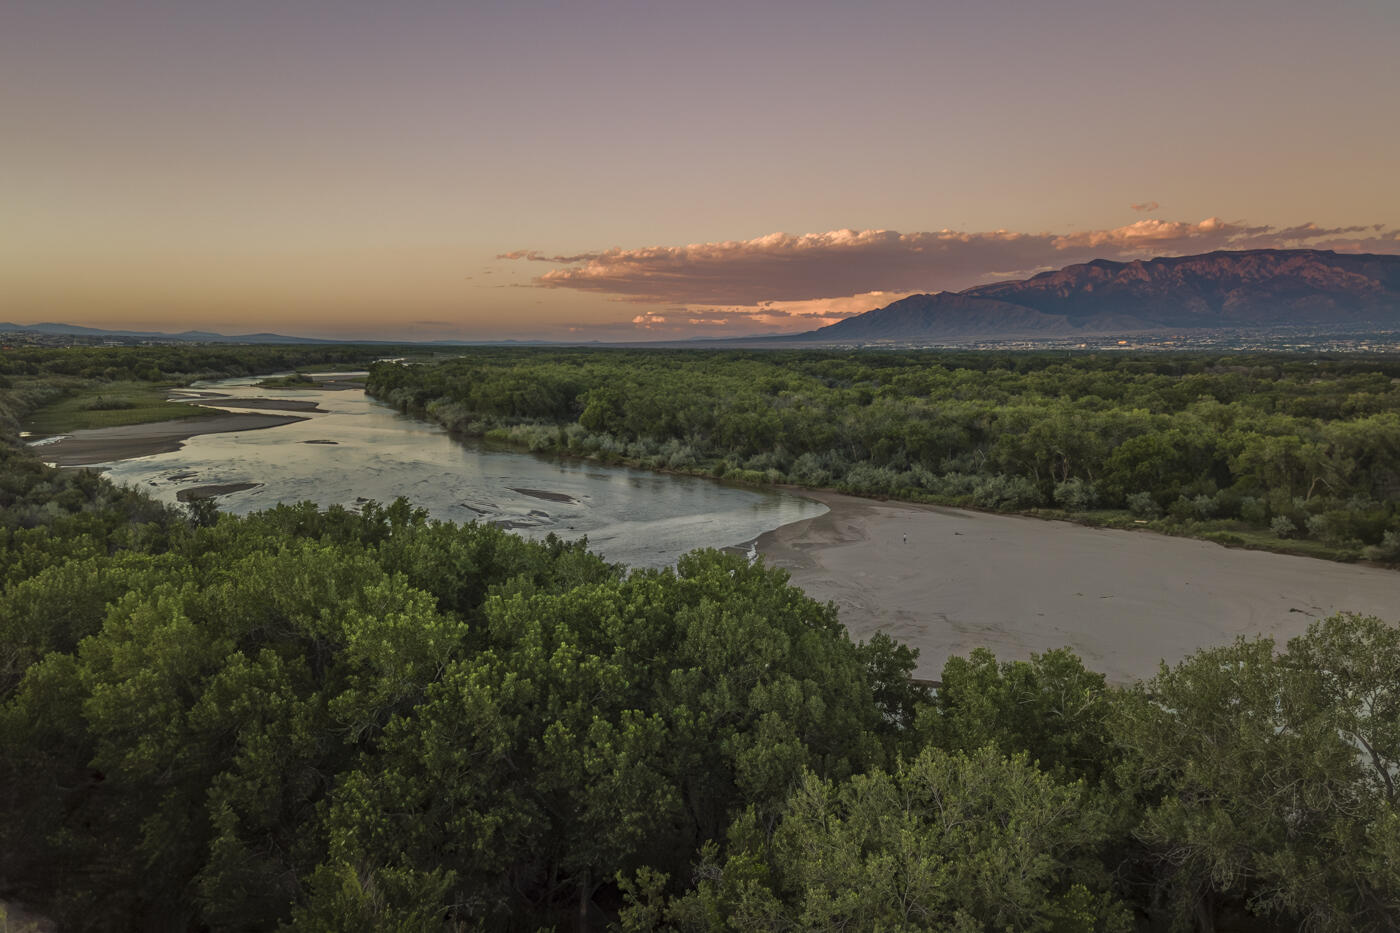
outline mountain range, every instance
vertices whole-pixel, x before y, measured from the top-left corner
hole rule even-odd
[[[1306,325],[1314,330],[1353,329],[1361,324],[1400,328],[1400,255],[1336,253],[1332,251],[1260,249],[1122,262],[1095,260],[1023,279],[973,287],[962,291],[919,294],[806,333],[753,337],[664,342],[668,346],[695,345],[902,342],[990,337],[1058,337],[1175,331],[1255,330]],[[269,333],[229,336],[197,330],[178,333],[102,329],[57,323],[26,325],[0,323],[0,331],[76,337],[248,343],[380,343],[287,336]],[[401,341],[431,346],[467,346],[481,341]]]
[[[1125,262],[1095,260],[1019,280],[979,286],[960,291],[916,295],[801,335],[798,339],[815,342],[857,342],[1000,336],[1057,336],[1181,330],[1248,329],[1301,325],[1350,328],[1360,324],[1400,325],[1400,255],[1349,254],[1320,250],[1264,250],[1233,251]]]

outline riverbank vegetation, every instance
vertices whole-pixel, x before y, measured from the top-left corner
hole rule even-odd
[[[1066,650],[1006,663],[983,651],[948,661],[936,691],[910,680],[913,653],[884,637],[854,645],[833,611],[787,585],[784,573],[713,551],[689,554],[674,569],[627,572],[570,543],[530,543],[490,526],[432,523],[404,502],[352,511],[299,505],[238,518],[201,506],[185,515],[84,471],[56,471],[9,445],[0,454],[0,895],[41,908],[65,929],[679,929],[1103,930],[1246,929],[1390,930],[1400,913],[1400,817],[1393,779],[1400,764],[1400,629],[1372,618],[1335,617],[1284,647],[1257,640],[1202,652],[1135,689],[1114,689]]]
[[[365,378],[361,375],[350,377],[338,376],[330,378],[318,379],[303,372],[295,372],[288,375],[271,377],[260,380],[255,384],[260,387],[271,388],[305,389],[328,388],[344,388],[349,385],[362,386]],[[326,372],[333,372],[336,370],[328,367]]]
[[[508,442],[533,450],[708,475],[743,483],[786,483],[975,508],[1036,513],[1118,526],[1141,526],[1233,544],[1345,559],[1400,561],[1400,359],[1347,356],[782,351],[766,352],[485,349],[430,366],[376,364],[367,383],[370,395],[464,434]]]
[[[1309,929],[1391,931],[1400,917],[1400,627],[1374,618],[1334,616],[1283,646],[1260,639],[1202,651],[1137,687],[1114,688],[1066,649],[1009,662],[982,651],[947,661],[936,689],[912,680],[913,652],[884,636],[854,644],[831,606],[814,603],[777,571],[711,550],[685,556],[674,569],[629,571],[563,541],[529,542],[494,527],[433,522],[404,501],[352,510],[291,504],[245,517],[221,515],[206,501],[178,511],[86,471],[49,469],[16,442],[13,426],[0,426],[0,892],[75,930],[459,929],[784,930],[812,929],[1122,931]],[[13,417],[34,399],[0,386],[0,406]]]
[[[278,388],[314,388],[319,384],[316,380],[302,372],[296,372],[289,375],[265,378],[260,380],[256,383],[259,387]]]

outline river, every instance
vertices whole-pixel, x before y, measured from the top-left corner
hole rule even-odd
[[[320,411],[292,412],[308,420],[257,430],[194,436],[180,450],[100,465],[116,481],[139,485],[164,502],[195,486],[252,483],[255,487],[218,497],[219,507],[238,514],[300,500],[353,507],[368,499],[386,502],[403,495],[438,519],[492,522],[527,537],[583,537],[606,558],[636,566],[666,566],[694,547],[758,545],[768,565],[781,567],[812,597],[836,602],[843,621],[858,640],[883,630],[921,651],[917,674],[937,679],[946,658],[987,646],[1003,659],[1022,658],[1065,644],[1114,682],[1131,683],[1202,648],[1262,634],[1285,641],[1332,612],[1355,611],[1393,618],[1400,601],[1400,575],[1391,570],[1223,547],[1204,541],[893,502],[883,503],[816,490],[817,502],[780,491],[729,487],[715,481],[546,458],[455,439],[438,426],[406,417],[352,389],[267,389],[242,378],[194,387],[227,396],[203,402],[234,411],[272,412],[238,403],[256,398],[315,404]]]
[[[567,539],[587,537],[590,548],[610,560],[637,566],[666,566],[696,547],[746,546],[764,532],[826,512],[823,504],[783,492],[734,487],[702,478],[671,475],[536,456],[452,437],[441,427],[409,418],[353,389],[278,389],[257,387],[253,378],[198,383],[190,388],[228,397],[204,399],[202,404],[240,412],[239,399],[272,399],[314,402],[319,411],[293,411],[307,420],[266,429],[189,437],[181,450],[97,465],[111,480],[140,487],[159,500],[174,503],[180,491],[203,485],[256,483],[252,488],[219,496],[219,508],[238,515],[292,501],[355,507],[368,499],[386,503],[403,496],[438,520],[491,522],[533,540],[553,533]]]

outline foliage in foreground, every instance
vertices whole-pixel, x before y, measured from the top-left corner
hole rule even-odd
[[[853,645],[832,610],[787,585],[784,574],[710,551],[689,555],[673,570],[626,573],[571,544],[526,542],[494,528],[433,523],[404,503],[353,512],[296,505],[242,518],[200,512],[191,518],[84,471],[57,471],[0,444],[0,893],[40,906],[66,929],[532,929],[563,926],[668,929],[1394,930],[1400,923],[1400,628],[1369,617],[1335,616],[1280,649],[1266,639],[1203,651],[1134,689],[1114,689],[1066,650],[1006,663],[983,651],[950,660],[934,693],[910,682],[913,653],[887,639]]]
[[[1134,690],[1113,690],[1065,651],[1003,664],[983,652],[950,661],[936,696],[909,682],[912,654],[887,640],[853,646],[832,612],[786,585],[782,574],[711,552],[687,556],[675,570],[624,573],[572,545],[528,543],[491,528],[430,523],[402,503],[361,513],[290,506],[201,528],[90,477],[32,467],[6,500],[0,635],[5,660],[0,713],[0,883],[78,929],[532,928],[570,918],[637,929],[1125,929],[1132,923],[1185,930],[1248,914],[1317,929],[1391,929],[1400,915],[1400,832],[1394,781],[1400,758],[1400,632],[1374,619],[1332,618],[1278,654],[1267,640],[1203,652]]]
[[[42,566],[15,557],[0,606],[0,641],[9,660],[0,733],[8,753],[0,763],[0,875],[20,893],[47,903],[70,925],[264,929],[286,920],[295,903],[302,923],[349,928],[434,916],[494,928],[539,922],[608,892],[617,873],[651,865],[680,875],[703,840],[719,836],[744,805],[775,814],[804,768],[838,780],[884,760],[898,720],[910,718],[919,692],[907,679],[913,656],[887,641],[853,646],[833,613],[760,568],[713,552],[687,556],[675,570],[623,573],[574,545],[529,543],[491,527],[438,525],[400,504],[361,513],[291,506],[198,529],[157,514],[150,546],[116,546],[91,534]]]
[[[747,811],[730,829],[724,856],[714,843],[703,849],[694,889],[665,905],[636,896],[624,915],[624,929],[643,930],[664,926],[699,931],[728,927],[753,930],[1080,930],[1131,930],[1130,911],[1110,894],[1105,870],[1096,857],[1107,841],[1109,820],[1084,783],[1064,784],[1034,766],[1023,755],[1007,759],[988,746],[973,754],[949,754],[932,745],[891,773],[877,768],[842,782],[825,781],[808,772],[792,790],[774,831],[764,832],[754,811]],[[650,871],[642,876],[654,899],[661,877]]]

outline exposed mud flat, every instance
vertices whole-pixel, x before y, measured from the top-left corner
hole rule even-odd
[[[1304,632],[1310,623],[1340,610],[1400,619],[1400,572],[1237,548],[1149,532],[1093,528],[1063,522],[865,499],[818,491],[811,496],[830,507],[829,513],[763,534],[757,543],[768,565],[787,568],[794,582],[817,599],[834,601],[853,636],[864,641],[880,629],[920,650],[918,676],[937,680],[946,659],[985,646],[1005,660],[1068,645],[1092,668],[1121,684],[1153,675],[1161,662],[1175,663],[1200,648],[1224,645],[1241,636],[1270,635],[1281,641]]]

